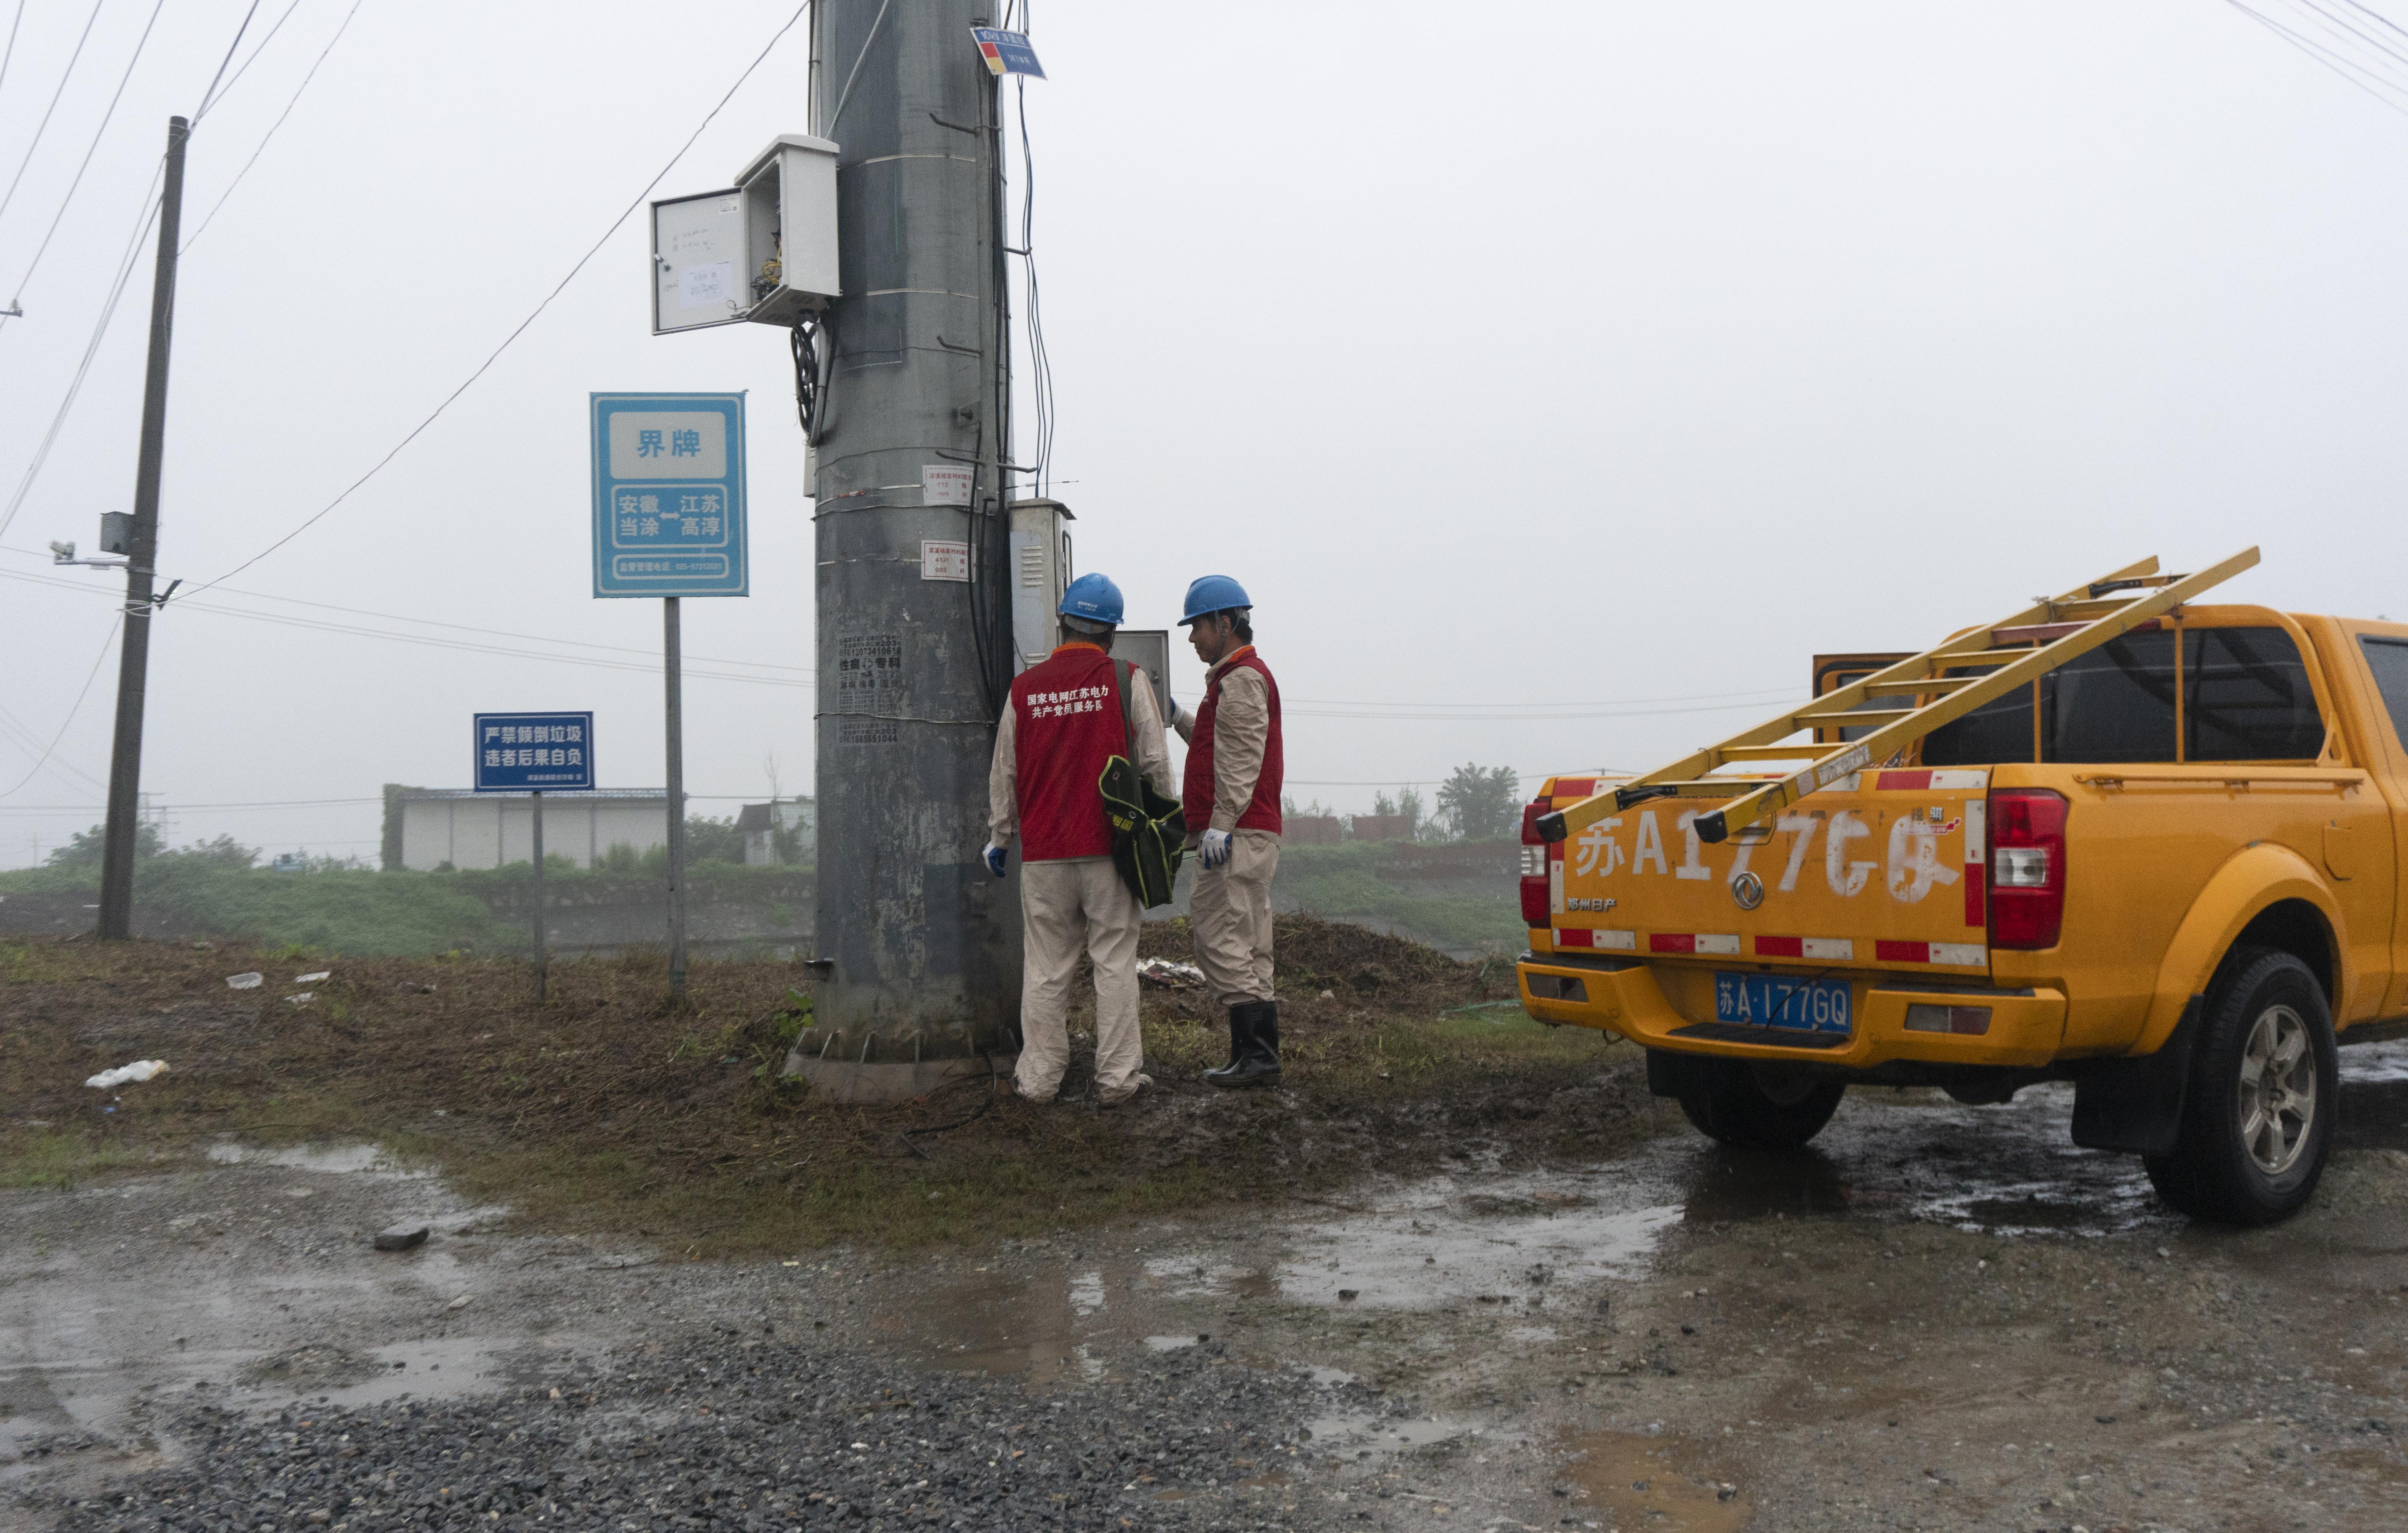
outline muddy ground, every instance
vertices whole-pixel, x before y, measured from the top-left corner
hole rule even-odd
[[[35,954],[7,988],[0,1105],[21,1181],[0,1211],[0,1526],[1562,1528],[2388,1529],[2407,1526],[2408,1044],[2345,1050],[2342,1141],[2315,1208],[2285,1226],[2243,1233],[2191,1225],[2155,1205],[2136,1162],[2071,1148],[2061,1088],[1975,1109],[1914,1093],[1856,1092],[1807,1154],[1764,1158],[1714,1148],[1634,1086],[1632,1051],[1474,1012],[1478,977],[1441,967],[1337,999],[1343,962],[1326,964],[1326,1079],[1232,1102],[1180,1088],[1124,1117],[1071,1103],[997,1127],[1009,1105],[872,1168],[877,1200],[934,1206],[984,1195],[1010,1213],[935,1225],[919,1208],[876,1220],[765,1177],[744,1194],[843,1214],[840,1236],[761,1223],[740,1240],[580,1216],[607,1204],[496,1182],[497,1168],[533,1168],[480,1097],[424,1086],[408,1134],[377,1127],[362,1095],[285,1082],[292,1128],[192,1085],[33,1129],[28,1070],[80,1069],[93,1027],[177,1001],[130,985],[78,1012],[66,997],[96,986]],[[1158,1201],[1044,1196],[1038,1182],[1083,1153],[1150,1157]],[[763,1120],[859,1152],[900,1130],[848,1130],[772,1099]],[[612,1078],[595,1110],[630,1113],[692,1083]],[[224,1066],[243,1082],[256,1050],[295,1069],[300,1045],[254,1036]],[[416,1251],[376,1253],[368,1235],[399,1219],[434,1229]],[[136,1121],[126,1131],[61,1148],[57,1136],[94,1116]],[[640,1172],[696,1187],[672,1154]],[[665,1217],[657,1196],[627,1188],[645,1221]],[[1175,1035],[1175,997],[1148,1025]]]

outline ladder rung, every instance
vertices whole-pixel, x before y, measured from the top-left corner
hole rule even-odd
[[[1792,722],[1799,726],[1818,725],[1827,726],[1837,724],[1852,725],[1875,724],[1908,718],[1919,709],[1866,709],[1802,712],[1792,716]]]
[[[1811,742],[1791,745],[1746,746],[1727,746],[1714,748],[1723,763],[1778,760],[1815,760],[1834,751],[1844,749],[1844,745]]]
[[[2057,603],[2051,610],[2059,621],[2088,621],[2125,609],[2140,597],[2140,593],[2136,592],[2129,595]]]

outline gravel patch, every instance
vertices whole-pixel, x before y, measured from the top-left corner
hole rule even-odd
[[[1363,1385],[1324,1386],[1298,1373],[1268,1371],[1227,1358],[1221,1342],[1130,1359],[1098,1377],[1035,1387],[1017,1377],[905,1370],[877,1359],[725,1334],[657,1352],[625,1352],[497,1397],[393,1401],[351,1409],[298,1404],[265,1416],[197,1406],[165,1433],[179,1464],[118,1482],[110,1493],[32,1506],[71,1531],[345,1528],[815,1529],[1077,1529],[1290,1527],[1300,1522],[1289,1479],[1315,1458],[1306,1420],[1333,1409],[1380,1408]]]

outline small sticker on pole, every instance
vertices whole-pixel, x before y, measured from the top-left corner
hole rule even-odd
[[[990,71],[996,76],[1014,74],[1042,79],[1047,78],[1025,33],[982,27],[973,27],[973,37]]]
[[[967,541],[935,540],[924,539],[921,544],[922,552],[921,577],[924,580],[968,581],[972,579],[969,545]]]
[[[974,470],[968,466],[924,466],[921,471],[924,506],[969,507],[973,502]]]

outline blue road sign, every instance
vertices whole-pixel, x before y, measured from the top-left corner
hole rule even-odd
[[[585,791],[594,787],[593,713],[589,712],[482,713],[475,715],[474,785],[477,792]]]
[[[595,597],[746,595],[749,590],[745,514],[743,394],[645,394],[595,393],[591,395],[595,507],[593,555]]]
[[[973,37],[986,64],[994,75],[1017,74],[1047,79],[1025,33],[974,26]]]

